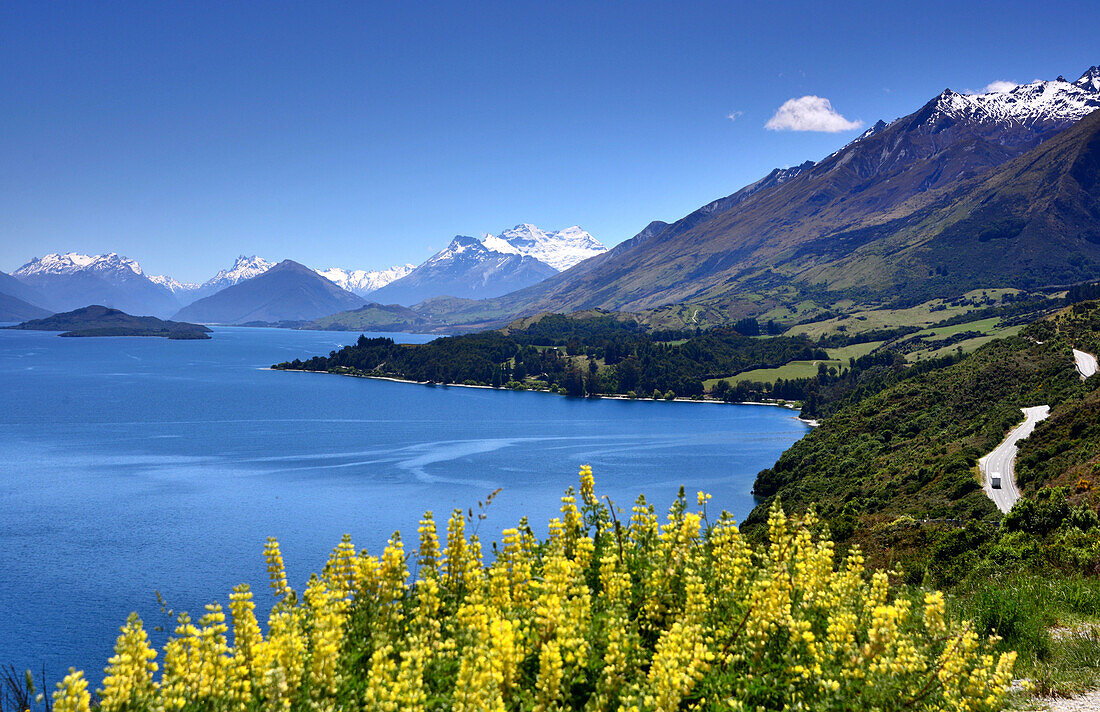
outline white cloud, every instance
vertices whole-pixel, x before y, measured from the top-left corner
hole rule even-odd
[[[780,107],[772,118],[765,125],[765,129],[774,130],[840,132],[858,128],[863,125],[863,121],[850,121],[834,110],[828,99],[811,95],[788,100]]]
[[[727,118],[732,121],[736,121],[736,120],[745,113],[742,111],[734,111],[729,114]]]
[[[1005,93],[1010,91],[1018,86],[1016,83],[1004,80],[1000,80],[989,83],[982,91],[982,93]]]

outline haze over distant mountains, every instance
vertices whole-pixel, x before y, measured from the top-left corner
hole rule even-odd
[[[491,297],[525,287],[583,259],[607,249],[578,226],[555,232],[543,231],[531,224],[522,224],[497,236],[485,235],[482,239],[460,238],[472,246],[461,258],[464,248],[439,253],[420,266],[397,265],[384,270],[345,269],[336,267],[312,269],[320,279],[359,297],[370,296],[394,282],[401,282],[400,288],[381,295],[382,299],[409,304],[436,296]],[[269,272],[276,264],[257,255],[243,256],[202,284],[182,283],[167,275],[146,275],[136,260],[114,254],[92,256],[76,253],[52,253],[28,262],[0,284],[0,320],[21,320],[98,303],[132,313],[167,317],[188,306]],[[264,311],[284,315],[276,321],[317,318],[313,306],[271,305]],[[278,290],[282,301],[295,299],[293,291]],[[230,312],[219,309],[215,321],[223,321]]]

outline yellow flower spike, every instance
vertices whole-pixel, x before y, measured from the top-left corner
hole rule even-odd
[[[268,537],[264,553],[270,580],[270,586],[281,601],[293,593],[288,584],[283,559],[277,539],[273,537]]]
[[[580,469],[579,475],[582,500],[586,505],[591,506],[597,504],[597,499],[595,493],[595,483],[591,465],[583,465]]]
[[[103,689],[99,691],[102,709],[108,712],[129,708],[137,708],[154,702],[157,686],[152,677],[158,668],[156,661],[157,652],[151,648],[141,620],[136,613],[131,613],[116,642],[114,656],[110,658],[103,684]]]
[[[309,639],[310,649],[308,673],[311,681],[311,686],[322,694],[331,696],[336,694],[338,681],[338,666],[344,627],[346,604],[339,592],[329,590],[323,579],[314,578],[305,592],[305,600],[309,616],[312,622]]]
[[[417,563],[420,570],[420,576],[425,578],[438,576],[439,572],[440,558],[439,542],[436,525],[431,511],[426,511],[419,523],[418,529],[419,539],[419,548],[417,554]]]
[[[332,552],[324,570],[324,576],[328,587],[346,597],[355,591],[356,581],[355,571],[357,555],[349,534],[345,533],[342,537],[341,541]]]
[[[231,677],[233,681],[231,695],[238,704],[243,706],[251,699],[253,691],[258,685],[263,675],[259,662],[260,649],[263,643],[263,637],[255,613],[255,606],[249,586],[242,583],[234,588],[230,598],[230,610],[233,634],[233,645],[232,649],[233,665]]]
[[[347,536],[336,546],[321,575],[312,577],[301,599],[289,588],[278,542],[270,540],[264,551],[276,599],[263,637],[248,586],[234,588],[227,611],[212,603],[195,623],[184,614],[164,648],[161,685],[153,681],[156,662],[138,618],[126,621],[107,670],[102,707],[107,712],[136,709],[164,712],[211,708],[231,712],[321,712],[342,707],[389,711],[434,709],[483,710],[584,708],[587,712],[698,709],[942,709],[990,712],[1003,706],[1016,656],[990,653],[996,642],[949,618],[943,594],[931,591],[914,600],[891,589],[886,572],[866,572],[864,558],[855,547],[839,562],[814,513],[788,515],[776,505],[769,512],[767,545],[754,551],[726,513],[703,528],[706,494],[696,495],[703,512],[689,512],[680,497],[663,527],[644,498],[639,498],[625,528],[586,530],[577,505],[596,503],[594,478],[582,467],[579,494],[565,493],[561,516],[550,522],[548,540],[538,542],[525,521],[503,532],[495,560],[486,568],[477,536],[467,537],[465,516],[458,510],[448,522],[446,548],[442,551],[430,512],[419,522],[418,579],[411,587],[402,540],[396,533],[379,556],[355,553]],[[59,685],[56,710],[85,712],[91,706],[84,679],[74,672]]]
[[[946,610],[946,602],[942,592],[937,591],[925,594],[924,601],[925,604],[923,618],[925,626],[929,632],[935,635],[940,635],[944,633],[946,629],[944,618]]]
[[[69,673],[57,686],[58,689],[54,692],[53,697],[55,712],[90,712],[90,695],[87,689],[87,682],[82,672],[70,668]]]
[[[444,554],[446,587],[453,592],[458,593],[463,589],[468,558],[467,551],[467,543],[465,535],[465,517],[462,510],[455,509],[448,522],[447,529],[447,546]]]

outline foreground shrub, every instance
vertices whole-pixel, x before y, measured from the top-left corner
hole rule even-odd
[[[885,572],[868,573],[857,550],[839,562],[813,514],[792,520],[776,505],[768,518],[768,545],[755,550],[744,541],[728,513],[709,520],[706,495],[700,493],[694,511],[680,494],[663,525],[642,497],[626,521],[596,496],[590,467],[580,470],[580,503],[570,488],[545,540],[538,541],[525,521],[503,533],[490,565],[484,565],[479,538],[466,535],[467,518],[458,510],[450,517],[442,543],[430,512],[420,521],[418,550],[409,556],[396,533],[379,557],[356,551],[346,536],[301,597],[289,587],[277,541],[270,540],[265,552],[276,600],[263,636],[248,586],[238,586],[230,597],[229,621],[220,605],[213,603],[195,625],[185,614],[164,649],[161,677],[140,620],[133,615],[122,630],[100,694],[103,710],[561,710],[777,710],[987,710],[1000,709],[1016,653],[994,656],[970,624],[949,619],[942,593],[892,594]],[[87,710],[89,700],[80,673],[72,673],[55,694],[56,710]]]

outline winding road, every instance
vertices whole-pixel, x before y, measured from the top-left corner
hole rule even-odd
[[[1073,353],[1077,370],[1081,376],[1082,380],[1086,379],[1097,373],[1098,369],[1098,362],[1096,356],[1086,352],[1074,349]]]
[[[1014,465],[1017,452],[1017,443],[1031,434],[1037,423],[1049,417],[1050,409],[1048,405],[1034,407],[1021,409],[1025,416],[1024,422],[1009,433],[1005,440],[993,451],[979,460],[979,465],[982,475],[983,487],[987,495],[1003,513],[1007,513],[1021,496],[1015,482]],[[1001,478],[1001,487],[997,489],[992,488],[992,479],[995,475]]]

